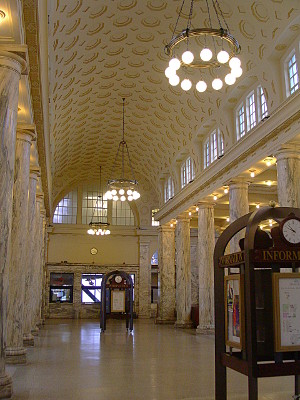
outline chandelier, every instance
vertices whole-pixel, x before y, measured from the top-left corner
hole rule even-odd
[[[103,217],[105,217],[104,212],[104,200],[102,188],[101,183],[101,165],[100,168],[100,195],[97,196],[97,198],[93,211],[91,222],[89,223],[89,227],[90,227],[87,232],[88,234],[93,235],[101,236],[110,234],[110,230],[108,228],[110,224],[107,222],[102,221]],[[107,215],[106,213],[106,217],[107,219]],[[106,210],[107,212],[107,207]]]
[[[127,200],[129,201],[136,200],[140,197],[140,193],[138,191],[138,183],[135,177],[134,172],[131,161],[127,144],[124,138],[125,134],[125,124],[124,120],[125,110],[125,98],[123,98],[123,134],[121,142],[119,144],[118,149],[114,163],[113,172],[115,171],[117,161],[121,152],[121,177],[119,178],[108,180],[108,190],[105,194],[105,198],[109,200],[118,201],[118,200],[123,201]],[[125,155],[127,155],[129,167],[130,167],[131,173],[133,179],[129,179],[125,178],[124,167],[125,159]]]
[[[170,57],[169,66],[165,69],[165,74],[169,81],[170,85],[177,86],[181,81],[181,88],[185,91],[190,90],[193,85],[190,77],[195,76],[198,72],[198,80],[196,84],[196,90],[199,92],[204,92],[210,84],[214,90],[220,90],[223,86],[223,78],[227,85],[233,85],[242,74],[241,62],[237,56],[240,52],[241,48],[238,42],[230,33],[229,28],[221,9],[218,0],[205,0],[208,18],[206,23],[207,27],[195,28],[191,27],[193,12],[194,0],[191,0],[187,22],[187,26],[176,36],[177,26],[183,14],[183,9],[185,0],[183,0],[170,42],[165,47],[165,54]],[[212,22],[212,16],[217,22],[217,27],[213,29]],[[206,79],[208,74],[203,74],[208,71],[210,75],[210,82]],[[199,15],[204,13],[199,8]]]

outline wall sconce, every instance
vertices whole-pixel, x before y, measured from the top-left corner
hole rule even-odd
[[[270,167],[273,163],[274,165],[275,159],[272,157],[268,157],[264,159],[264,161],[266,164],[266,166]]]
[[[258,202],[256,205],[257,210],[258,209],[260,208],[260,204]]]
[[[227,188],[229,187],[225,187],[224,190],[224,194],[228,194],[229,189]]]
[[[217,201],[216,200],[218,199],[217,195],[213,195],[213,200]]]
[[[272,181],[269,180],[265,182],[267,186],[270,186],[268,187],[272,186]]]
[[[198,212],[199,211],[199,207],[196,207],[196,211]]]
[[[228,216],[226,219],[226,222],[229,222],[230,220],[230,218]]]
[[[255,177],[255,170],[249,170],[250,174],[250,177],[253,178]]]

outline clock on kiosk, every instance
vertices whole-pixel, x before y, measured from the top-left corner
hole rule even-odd
[[[280,223],[280,235],[283,241],[290,246],[299,246],[300,244],[300,219],[293,214],[289,216]]]

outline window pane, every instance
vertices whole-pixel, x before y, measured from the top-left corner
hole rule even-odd
[[[77,211],[77,193],[78,192],[74,191],[69,193],[59,202],[54,212],[53,219],[53,223],[76,223]],[[69,216],[70,218],[67,217]]]
[[[291,58],[288,63],[288,67],[289,83],[289,88],[290,94],[293,94],[297,89],[298,91],[299,85],[298,68],[296,60],[295,53]]]

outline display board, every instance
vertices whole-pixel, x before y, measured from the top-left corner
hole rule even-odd
[[[125,290],[118,290],[116,289],[111,291],[111,312],[125,312]]]
[[[240,349],[242,349],[243,345],[243,322],[243,312],[242,308],[243,300],[243,295],[242,291],[241,278],[239,274],[233,274],[225,277],[225,281],[224,282],[225,286],[224,290],[225,296],[225,342],[228,346]]]
[[[300,273],[273,273],[273,293],[274,315],[275,341],[275,352],[300,351]]]

